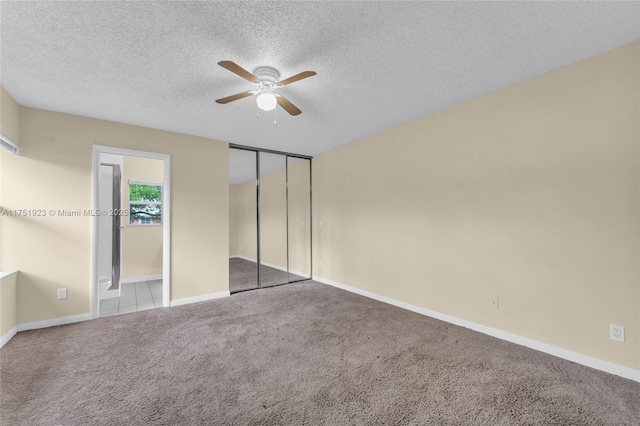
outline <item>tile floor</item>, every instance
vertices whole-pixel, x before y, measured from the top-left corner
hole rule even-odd
[[[108,316],[145,310],[162,306],[162,280],[157,280],[153,281],[147,281],[132,283],[121,284],[121,296],[118,298],[104,299],[100,301],[100,312],[99,317]]]

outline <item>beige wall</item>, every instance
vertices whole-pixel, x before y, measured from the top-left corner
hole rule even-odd
[[[311,207],[309,190],[310,184],[310,163],[307,159],[289,165],[288,194],[289,198],[288,202],[289,238],[289,267],[291,272],[298,273],[305,277],[310,276],[311,268],[311,258],[310,213]]]
[[[123,223],[122,238],[122,261],[121,265],[122,271],[121,276],[125,278],[138,277],[162,274],[163,238],[163,225],[135,226],[130,225],[126,216]],[[122,176],[123,188],[122,204],[124,209],[129,209],[128,203],[129,197],[129,180],[153,182],[162,184],[164,161],[137,157],[124,156]]]
[[[324,229],[314,229],[314,260],[323,260],[323,268],[314,263],[314,275],[638,370],[640,366],[640,179],[639,149],[640,43],[636,42],[322,154],[314,158],[314,221],[324,221]],[[626,344],[609,340],[609,323],[626,326]],[[490,298],[499,296],[499,310],[490,309]]]
[[[17,144],[20,145],[20,107],[10,95],[6,92],[4,88],[0,87],[0,132]]]
[[[17,272],[0,279],[0,337],[5,336],[11,329],[17,325],[17,314],[16,310],[17,306]]]
[[[21,156],[5,155],[2,160],[3,191],[2,198],[3,208],[17,208],[82,210],[91,208],[91,176],[92,144],[104,145],[171,154],[171,300],[228,290],[228,144],[213,140],[36,109],[21,108]],[[18,323],[42,320],[89,312],[91,231],[90,217],[71,217],[47,216],[39,218],[29,217],[5,218],[3,225],[1,269],[19,269],[18,288]],[[68,288],[66,300],[56,300],[56,290],[63,287]]]

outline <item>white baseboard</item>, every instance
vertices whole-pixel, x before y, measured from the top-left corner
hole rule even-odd
[[[326,284],[373,299],[430,317],[473,330],[494,337],[533,349],[586,366],[635,381],[640,383],[640,371],[585,355],[531,339],[482,325],[469,321],[403,302],[384,296],[319,277],[313,277],[315,281]]]
[[[265,266],[278,270],[285,272],[287,272],[287,268],[273,264],[265,262],[261,262],[262,265]],[[304,272],[295,270],[293,269],[289,269],[289,273],[297,275],[302,277],[306,277],[310,274]],[[235,255],[230,257],[231,258],[238,258],[249,261],[257,264],[257,260],[247,257],[239,255]]]
[[[172,300],[170,303],[171,307],[200,302],[222,298],[230,296],[230,291],[222,291],[224,292],[212,293],[198,296],[176,299]]]
[[[252,262],[256,263],[258,261],[255,259],[240,255],[234,255],[236,256],[232,256],[232,258],[238,258]]]
[[[4,335],[1,337],[0,342],[0,348],[4,346],[17,332],[18,330],[18,326],[16,325],[11,329]]]
[[[147,281],[163,280],[163,276],[162,274],[158,274],[156,275],[141,276],[135,277],[121,277],[120,282],[122,284],[126,284]]]
[[[18,332],[29,330],[56,326],[86,321],[91,319],[90,312],[85,314],[81,314],[51,319],[26,323],[18,324],[17,329]]]

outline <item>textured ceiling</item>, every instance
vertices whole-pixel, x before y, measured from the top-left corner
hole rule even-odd
[[[640,2],[401,2],[136,2],[0,2],[1,33],[0,70],[1,85],[22,105],[224,140],[233,143],[313,155],[621,45],[640,38]],[[319,74],[281,89],[282,94],[304,111],[301,116],[291,117],[279,108],[275,126],[272,113],[263,113],[257,120],[255,102],[251,97],[222,106],[213,100],[253,88],[251,84],[216,65],[219,60],[232,60],[250,71],[264,64],[278,68],[282,78],[310,69]]]

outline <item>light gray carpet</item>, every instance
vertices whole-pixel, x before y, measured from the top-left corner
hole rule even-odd
[[[257,282],[258,278],[257,269],[257,263],[239,258],[229,258],[229,286],[231,292],[257,288]],[[261,287],[267,287],[287,283],[293,281],[303,280],[305,278],[300,276],[263,265],[260,266],[260,277]]]
[[[307,282],[236,294],[226,299],[115,316],[67,326],[19,333],[0,352],[1,417],[3,425],[451,425],[638,425],[640,417],[640,384],[314,282]]]

